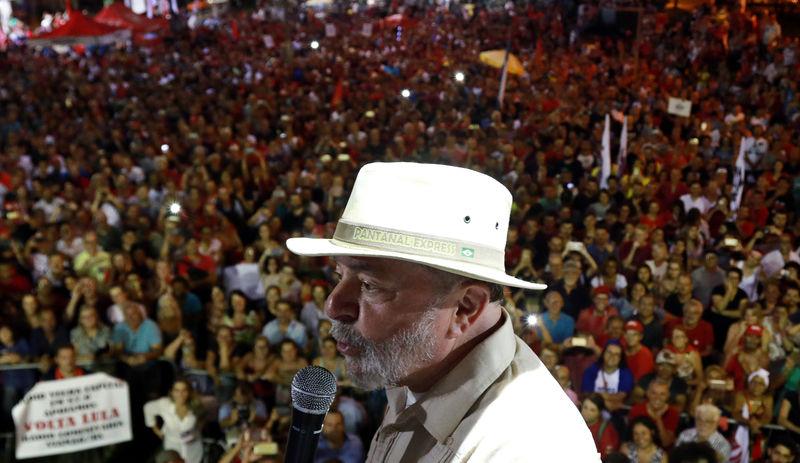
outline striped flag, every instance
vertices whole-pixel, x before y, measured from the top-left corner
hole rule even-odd
[[[623,115],[623,124],[620,136],[620,144],[617,163],[618,165],[618,176],[622,176],[624,174],[626,166],[627,154],[628,130],[627,125],[627,116]]]
[[[745,137],[743,136],[740,142],[740,148],[738,156],[736,160],[733,178],[733,188],[732,192],[733,196],[733,200],[731,204],[731,210],[734,211],[738,210],[742,199],[746,174],[746,164],[745,160],[746,154]]]
[[[510,42],[507,46],[505,55],[504,62],[502,69],[502,74],[499,93],[498,96],[498,106],[502,109],[505,91],[507,80],[508,69],[508,65],[510,50]]]
[[[607,181],[611,171],[611,160],[610,137],[610,115],[606,113],[604,131],[602,137],[601,167],[600,172],[600,188],[604,189],[608,187]]]

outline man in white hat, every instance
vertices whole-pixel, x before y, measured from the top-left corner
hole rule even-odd
[[[338,283],[325,304],[325,312],[333,321],[331,332],[346,360],[347,375],[355,385],[368,389],[387,388],[388,409],[370,447],[368,462],[556,462],[600,462],[599,456],[588,428],[563,390],[527,345],[513,334],[512,322],[500,305],[503,285],[540,290],[545,286],[506,276],[503,256],[512,199],[507,189],[490,177],[464,168],[407,163],[377,163],[364,166],[358,175],[349,200],[332,239],[291,238],[286,244],[293,253],[310,256],[335,256]]]

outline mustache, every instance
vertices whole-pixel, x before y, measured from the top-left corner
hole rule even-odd
[[[365,349],[369,346],[369,342],[359,333],[356,330],[353,326],[334,320],[329,334],[335,339],[340,342],[346,343],[361,349]]]

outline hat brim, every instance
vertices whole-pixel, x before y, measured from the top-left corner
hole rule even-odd
[[[519,288],[534,290],[543,290],[548,287],[544,284],[528,282],[508,275],[504,272],[484,267],[479,265],[428,256],[420,256],[351,244],[336,240],[312,238],[289,238],[286,243],[288,249],[293,253],[304,256],[346,256],[391,258],[426,265],[444,271],[488,282]]]

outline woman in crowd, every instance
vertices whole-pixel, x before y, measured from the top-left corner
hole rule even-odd
[[[630,440],[622,445],[621,450],[629,459],[630,463],[668,463],[667,454],[661,446],[659,434],[656,424],[649,416],[644,415],[634,418],[629,424]]]
[[[617,432],[613,425],[602,415],[605,410],[605,402],[602,396],[598,394],[592,394],[583,400],[581,407],[581,413],[594,438],[598,450],[603,458],[610,453],[616,451],[619,445],[619,437]]]
[[[110,345],[111,333],[111,329],[100,321],[97,311],[94,307],[88,306],[83,306],[80,310],[78,320],[79,324],[70,331],[70,342],[75,348],[78,361],[92,361],[109,350]]]
[[[321,284],[314,284],[311,290],[311,296],[309,301],[305,303],[300,313],[300,320],[307,329],[309,338],[313,338],[317,334],[320,320],[328,318],[324,311],[324,305],[327,298],[328,292],[325,285]]]
[[[747,254],[747,258],[742,261],[736,263],[736,266],[742,270],[742,278],[739,287],[744,290],[751,302],[757,301],[759,296],[759,280],[763,277],[760,265],[762,254],[758,251],[752,250]]]
[[[756,437],[761,435],[761,427],[772,422],[774,401],[772,395],[768,393],[769,379],[769,373],[764,369],[759,369],[749,375],[746,389],[735,393],[733,409],[733,418],[743,426],[749,427],[750,439],[751,443],[756,441]]]
[[[39,304],[34,294],[26,294],[22,299],[21,303],[28,329],[35,329],[41,326],[39,315]]]
[[[205,368],[213,380],[217,391],[224,400],[228,400],[233,393],[233,389],[235,385],[235,376],[233,376],[237,363],[246,353],[246,348],[239,345],[234,341],[232,330],[228,327],[222,325],[217,332],[216,341],[206,353]]]
[[[617,308],[620,316],[625,320],[631,319],[634,315],[639,313],[639,310],[643,297],[649,293],[646,286],[643,282],[637,280],[627,287],[626,297],[622,297],[612,302],[612,305]]]
[[[278,258],[270,255],[265,251],[261,256],[259,263],[259,267],[262,284],[265,289],[274,286],[278,286],[280,265]],[[267,227],[266,225],[262,225],[262,227]]]
[[[703,379],[703,372],[701,359],[698,350],[689,344],[689,338],[685,329],[681,326],[674,327],[670,338],[670,343],[665,348],[674,354],[675,363],[677,367],[677,373],[679,377],[686,381],[688,385],[693,386],[698,384]]]
[[[182,326],[182,312],[177,300],[169,293],[160,297],[157,303],[156,316],[156,320],[162,335],[164,344],[168,344],[178,336]]]
[[[268,406],[274,402],[275,386],[268,381],[264,377],[271,366],[277,361],[277,357],[270,350],[267,338],[262,335],[258,335],[255,339],[252,351],[245,354],[236,366],[236,375],[238,379],[253,383],[255,396],[263,400]]]
[[[255,311],[247,311],[248,303],[248,299],[244,293],[240,290],[233,290],[228,297],[230,310],[222,322],[225,326],[230,327],[233,333],[235,342],[248,345],[252,345],[258,331],[259,321]]]
[[[316,357],[313,361],[313,365],[324,367],[336,377],[337,383],[340,386],[349,386],[349,381],[347,378],[345,367],[345,360],[340,356],[336,346],[335,338],[329,337],[322,341],[322,352],[320,356]]]
[[[289,339],[284,339],[279,346],[280,357],[274,361],[267,371],[264,376],[265,379],[276,385],[276,406],[284,410],[290,405],[290,393],[291,383],[296,373],[300,370],[308,365],[307,360],[299,355],[300,351],[297,345]]]
[[[168,358],[177,366],[178,370],[193,386],[195,393],[202,396],[214,396],[215,390],[213,379],[206,372],[191,372],[186,370],[205,370],[205,364],[200,353],[198,351],[197,343],[191,331],[185,329],[181,329],[178,335],[164,350],[164,357]]]
[[[219,328],[224,325],[224,320],[228,313],[228,299],[226,298],[224,289],[219,285],[213,285],[210,295],[210,300],[205,304],[206,322],[206,332],[209,336],[207,344],[213,343],[212,333],[217,333]]]
[[[258,238],[253,243],[256,249],[256,251],[262,254],[262,259],[269,257],[277,258],[283,255],[283,249],[278,242],[271,235],[270,227],[267,223],[263,223],[258,226]]]
[[[618,272],[618,267],[619,267],[617,259],[613,257],[609,257],[602,263],[601,270],[598,275],[591,279],[592,288],[596,288],[600,286],[607,286],[612,289],[612,294],[616,297],[623,293],[628,284],[627,280],[624,275]]]
[[[655,283],[652,272],[651,268],[646,264],[642,264],[637,268],[635,281],[643,284],[649,293],[654,290]]]
[[[687,264],[688,268],[695,268],[701,265],[703,261],[705,252],[706,244],[704,236],[700,231],[700,227],[696,225],[690,225],[685,230],[683,238],[685,242],[686,246]]]
[[[620,409],[628,396],[632,392],[634,384],[633,376],[627,365],[623,349],[618,342],[609,342],[604,348],[597,362],[586,369],[582,379],[582,391],[585,395],[591,393],[599,393],[603,398],[605,407],[612,412]]]
[[[681,259],[674,256],[671,256],[669,260],[666,273],[664,277],[656,286],[654,294],[662,300],[677,290],[678,279],[682,273],[682,266]]]
[[[191,383],[187,379],[179,378],[173,383],[169,396],[148,402],[144,406],[145,423],[163,442],[164,449],[177,451],[186,463],[201,463],[203,456],[203,446],[201,432],[202,427],[200,419],[202,415],[201,404],[195,396]],[[159,427],[155,417],[160,417],[164,423]]]

